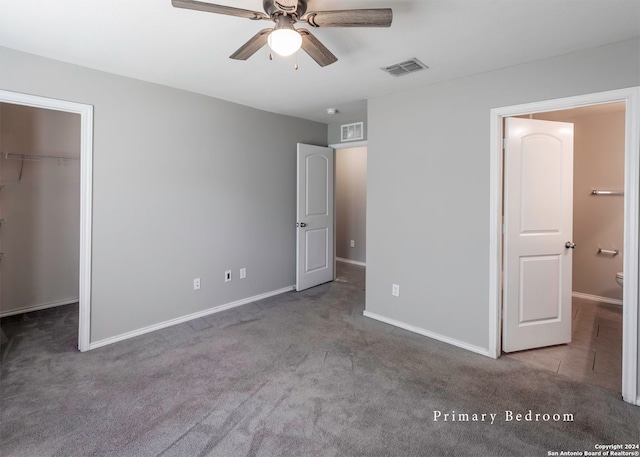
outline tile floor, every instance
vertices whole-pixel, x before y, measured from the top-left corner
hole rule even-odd
[[[572,342],[570,344],[518,352],[504,355],[529,365],[555,372],[579,381],[605,387],[620,392],[621,388],[622,368],[622,306],[573,298]]]

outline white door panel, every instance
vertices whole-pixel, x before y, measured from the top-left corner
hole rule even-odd
[[[306,217],[315,216],[328,216],[329,203],[328,200],[329,195],[328,188],[328,180],[329,158],[314,153],[305,156],[306,202],[304,209]]]
[[[551,321],[555,321],[561,317],[560,300],[560,289],[561,257],[556,255],[548,256],[534,256],[521,258],[520,269],[520,312],[519,321],[521,325],[536,324]]]
[[[330,281],[334,280],[334,151],[330,148],[302,144],[298,144],[297,163],[297,249],[296,290],[300,291]]]
[[[521,187],[521,233],[560,232],[562,223],[562,149],[562,143],[556,138],[534,134],[522,139],[521,146],[522,150],[521,159],[522,178]]]
[[[565,243],[572,240],[573,184],[573,124],[517,118],[507,118],[505,124],[505,179],[504,294],[503,351],[509,352],[571,342],[571,297],[572,249],[565,247]]]
[[[308,273],[327,268],[329,263],[328,254],[329,250],[328,239],[329,232],[327,228],[321,228],[317,229],[309,230],[304,231],[306,239],[305,241],[306,255],[306,265],[305,272]]]

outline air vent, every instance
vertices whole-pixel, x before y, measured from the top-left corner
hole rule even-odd
[[[384,71],[396,77],[405,75],[426,69],[428,69],[428,67],[417,59],[415,58],[396,64],[382,68]]]
[[[344,142],[360,140],[364,140],[364,133],[363,122],[358,122],[360,123],[345,124],[341,126],[341,141]]]

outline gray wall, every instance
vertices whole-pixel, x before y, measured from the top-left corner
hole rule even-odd
[[[591,195],[592,189],[609,190],[622,190],[624,186],[624,161],[625,119],[624,104],[617,104],[621,107],[617,111],[598,114],[581,114],[581,109],[534,115],[534,118],[574,123],[574,214],[573,239],[577,246],[573,259],[573,291],[599,297],[622,300],[622,289],[615,281],[615,273],[623,271],[624,216],[624,198],[620,196],[611,196],[601,197]],[[619,256],[598,255],[598,248],[621,251]]]
[[[5,255],[2,261],[0,299],[0,314],[13,313],[31,308],[53,305],[78,299],[80,192],[80,174],[79,161],[66,161],[46,160],[32,161],[8,160],[0,157],[0,184],[6,185],[0,193],[0,218],[5,219],[0,229],[0,249]],[[0,103],[0,151],[21,154],[51,155],[80,159],[80,115],[17,105]]]
[[[490,108],[500,107],[640,85],[640,41],[633,40],[621,43],[511,67],[496,71],[372,99],[368,103],[369,138],[368,142],[367,273],[366,311],[481,348],[489,348],[489,210]],[[391,296],[391,283],[400,284],[401,295],[397,298]]]
[[[336,225],[336,256],[345,259],[365,263],[366,259],[366,189],[367,167],[367,147],[338,149],[334,152],[336,156],[335,191]],[[351,247],[351,240],[355,241],[355,246]]]
[[[0,87],[9,90],[94,105],[94,150],[93,241],[91,341],[96,341],[245,298],[291,286],[295,281],[295,206],[296,142],[326,145],[327,125],[270,113],[195,94],[58,62],[0,47]],[[234,281],[224,284],[224,270],[234,271]],[[192,282],[198,276],[202,281],[201,291],[192,291]],[[238,269],[247,267],[247,279],[239,280]]]

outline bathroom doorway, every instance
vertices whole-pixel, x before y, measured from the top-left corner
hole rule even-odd
[[[571,109],[517,116],[523,118],[573,124],[573,231],[568,237],[576,246],[571,253],[572,273],[570,335],[571,343],[508,353],[508,357],[536,367],[555,372],[579,381],[594,384],[620,392],[622,375],[622,288],[616,281],[617,274],[623,272],[624,220],[623,190],[624,178],[625,102],[619,102]]]
[[[502,350],[502,308],[503,304],[502,283],[503,241],[503,169],[505,165],[503,159],[503,126],[504,118],[519,116],[527,117],[536,113],[545,113],[621,102],[625,104],[624,131],[624,181],[623,196],[614,197],[623,199],[624,213],[624,245],[621,253],[624,265],[623,269],[626,280],[623,287],[622,328],[622,360],[621,389],[623,400],[633,404],[638,404],[637,387],[638,351],[638,216],[639,178],[638,171],[640,144],[640,132],[638,127],[640,87],[619,90],[493,109],[491,109],[491,187],[490,296],[491,330],[490,351],[496,358],[500,357]]]

